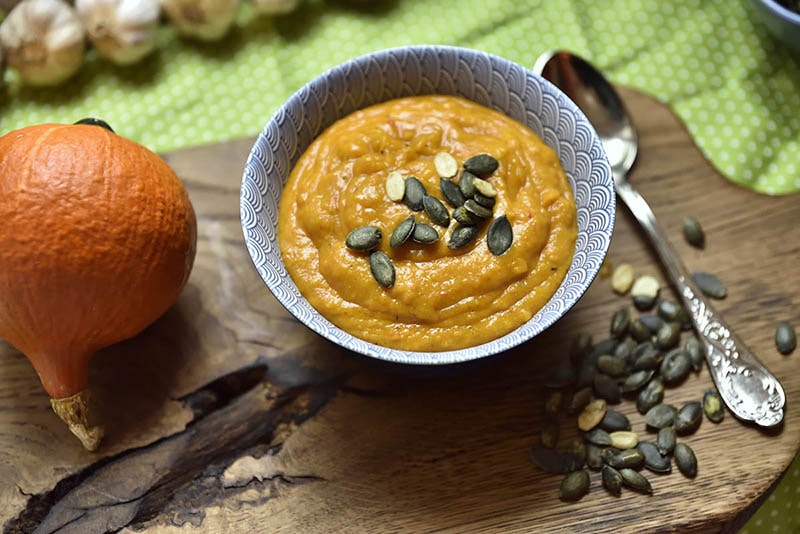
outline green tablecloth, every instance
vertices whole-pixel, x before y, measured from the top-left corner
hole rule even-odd
[[[168,25],[161,32],[158,52],[136,67],[113,67],[90,55],[79,75],[55,90],[19,88],[10,72],[5,76],[10,85],[0,100],[0,133],[38,122],[72,122],[86,116],[104,117],[120,134],[160,151],[257,134],[274,111],[295,89],[327,68],[352,57],[381,48],[418,43],[461,45],[488,51],[529,66],[545,49],[564,48],[577,52],[601,67],[613,81],[649,92],[667,103],[680,115],[708,158],[731,180],[759,192],[776,194],[800,191],[800,55],[792,55],[758,23],[750,0],[682,0],[665,2],[640,0],[575,0],[559,2],[539,0],[409,0],[362,1],[362,8],[331,0],[307,0],[292,14],[276,18],[256,17],[245,8],[234,32],[220,42],[206,45],[179,39]],[[744,529],[748,532],[775,531],[784,532],[800,530],[800,461],[796,460],[780,485]]]

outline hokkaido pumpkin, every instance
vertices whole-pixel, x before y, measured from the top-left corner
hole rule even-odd
[[[24,354],[34,366],[55,410],[89,451],[98,448],[103,428],[92,421],[87,385],[89,357],[100,349],[134,336],[156,320],[174,303],[189,277],[196,250],[196,217],[184,185],[166,162],[150,150],[90,121],[73,125],[45,124],[26,127],[0,136],[0,336]]]

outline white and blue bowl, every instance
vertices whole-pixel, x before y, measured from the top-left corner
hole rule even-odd
[[[756,11],[761,20],[771,33],[795,52],[800,54],[800,14],[779,3],[777,0],[755,0],[753,3]]]
[[[247,160],[243,175],[240,200],[240,212],[245,242],[258,273],[279,302],[300,321],[316,333],[345,348],[375,358],[399,363],[432,365],[458,363],[482,358],[508,350],[538,335],[562,317],[583,295],[597,274],[606,255],[612,235],[615,213],[615,195],[611,170],[598,136],[586,117],[573,102],[552,84],[523,67],[500,57],[469,49],[444,46],[409,46],[371,53],[346,62],[325,72],[302,87],[277,110],[258,137]],[[569,179],[577,205],[578,236],[573,260],[562,284],[542,309],[527,322],[508,334],[489,342],[463,349],[438,352],[403,351],[374,344],[351,335],[331,323],[305,300],[284,267],[277,240],[278,207],[283,187],[294,165],[313,140],[335,121],[358,109],[394,98],[435,93],[460,96],[502,112],[530,127],[557,153]]]

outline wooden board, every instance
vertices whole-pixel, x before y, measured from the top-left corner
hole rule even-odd
[[[542,425],[543,375],[564,356],[572,336],[583,329],[599,340],[607,336],[610,312],[630,302],[612,293],[608,280],[599,278],[569,315],[533,341],[492,360],[444,369],[396,367],[344,352],[304,328],[280,306],[258,277],[243,244],[237,205],[241,173],[252,138],[181,151],[166,156],[187,184],[199,218],[199,253],[189,284],[174,308],[139,337],[102,351],[93,360],[91,381],[109,430],[100,451],[87,454],[52,412],[31,365],[10,346],[0,343],[0,518],[5,532],[183,532],[403,532],[656,531],[710,531],[735,525],[786,469],[800,444],[800,375],[796,372],[799,353],[784,358],[771,341],[778,320],[800,324],[797,227],[800,219],[798,196],[778,198],[755,195],[724,180],[702,156],[679,121],[665,106],[635,91],[622,90],[641,135],[640,157],[631,178],[648,200],[690,269],[716,272],[727,284],[730,295],[716,307],[782,382],[789,401],[785,424],[775,432],[763,432],[727,416],[718,426],[704,420],[697,434],[684,438],[697,452],[701,472],[691,481],[678,474],[650,477],[656,494],[647,497],[627,490],[617,499],[602,490],[598,473],[592,473],[592,492],[576,505],[558,500],[559,477],[533,467],[528,455]],[[612,265],[630,261],[638,273],[664,277],[625,208],[620,206],[609,259]],[[676,405],[699,398],[712,383],[705,369],[666,394],[666,400]],[[681,220],[687,214],[699,218],[708,234],[706,250],[694,250],[680,239]],[[631,400],[617,407],[632,418],[635,431],[648,434]],[[562,435],[574,435],[573,422],[564,417]]]

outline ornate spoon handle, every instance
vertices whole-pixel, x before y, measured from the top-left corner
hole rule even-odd
[[[694,328],[705,348],[707,364],[720,395],[733,414],[739,418],[766,427],[777,425],[783,420],[785,400],[785,393],[780,383],[731,330],[698,289],[658,224],[651,209],[644,199],[623,176],[615,177],[617,193],[644,229],[657,253],[673,285],[690,315]]]

